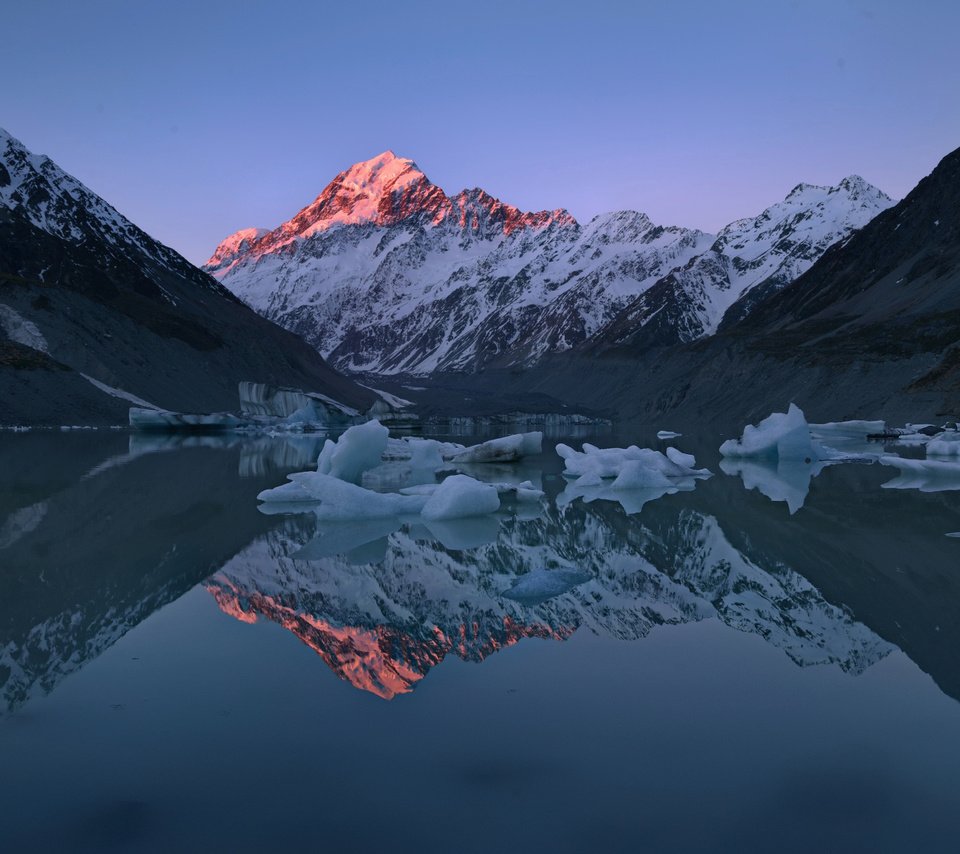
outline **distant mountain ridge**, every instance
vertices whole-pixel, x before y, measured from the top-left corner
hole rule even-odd
[[[844,238],[894,202],[856,175],[831,188],[800,184],[784,200],[751,219],[736,221],[714,236],[690,228],[656,226],[645,214],[628,210],[602,215],[583,225],[562,209],[527,214],[475,188],[449,197],[411,161],[386,152],[341,172],[312,203],[275,229],[243,229],[222,241],[204,267],[256,311],[303,336],[336,366],[347,371],[420,374],[533,364],[545,356],[586,345],[595,340],[647,340],[650,346],[692,340],[713,334],[727,316],[747,315],[753,304],[801,275],[832,244]]]
[[[170,249],[156,241],[45,156],[34,154],[8,133],[0,130],[0,396],[4,401],[0,423],[55,424],[124,423],[131,404],[187,411],[237,410],[240,380],[298,387],[321,392],[357,408],[368,408],[375,396],[329,368],[311,347],[247,308],[225,288]]]

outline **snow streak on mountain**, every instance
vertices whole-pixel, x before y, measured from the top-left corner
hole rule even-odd
[[[474,188],[449,197],[412,162],[388,151],[339,174],[312,203],[274,230],[247,228],[224,239],[204,267],[259,313],[302,335],[340,369],[381,373],[418,373],[534,363],[547,353],[564,351],[594,340],[623,342],[641,332],[651,345],[692,340],[715,332],[723,320],[747,314],[755,302],[795,279],[833,245],[894,202],[857,175],[830,188],[799,184],[785,200],[752,219],[739,220],[713,236],[693,229],[655,225],[646,215],[632,210],[603,214],[582,225],[564,210],[526,213]]]

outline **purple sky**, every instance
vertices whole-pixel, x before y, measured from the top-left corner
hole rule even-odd
[[[275,226],[313,199],[339,170],[389,148],[416,161],[430,178],[450,193],[476,185],[524,209],[566,207],[580,220],[620,207],[646,211],[655,221],[713,230],[782,198],[797,182],[832,183],[854,172],[899,198],[960,142],[960,3],[847,0],[704,2],[451,2],[329,3],[309,2],[37,2],[10,3],[4,8],[0,124],[36,152],[47,154],[157,238],[201,263],[224,235],[245,226]]]

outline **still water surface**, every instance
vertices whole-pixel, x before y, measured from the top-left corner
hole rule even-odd
[[[380,850],[455,851],[956,851],[960,782],[960,544],[960,493],[883,489],[897,472],[875,465],[832,466],[811,479],[752,475],[777,502],[717,466],[715,439],[674,441],[716,472],[689,492],[586,501],[569,488],[553,450],[510,467],[470,468],[480,478],[534,480],[550,498],[539,508],[506,506],[497,517],[428,526],[411,522],[321,523],[311,515],[263,515],[254,496],[315,459],[318,440],[158,440],[97,433],[0,435],[0,816],[5,851]],[[562,569],[560,590],[517,586],[525,575]],[[590,437],[598,444],[664,444],[641,432]]]

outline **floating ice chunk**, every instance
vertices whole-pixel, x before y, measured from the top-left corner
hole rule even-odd
[[[908,432],[899,434],[895,440],[898,445],[909,446],[924,446],[930,442],[932,438],[931,436],[921,433]]]
[[[926,446],[926,455],[929,457],[956,457],[960,456],[960,432],[956,431],[945,431],[929,441]]]
[[[668,459],[678,465],[688,469],[693,469],[696,465],[696,460],[694,456],[680,451],[673,447],[668,447],[665,452]]]
[[[516,500],[521,503],[537,503],[545,497],[544,491],[537,488],[531,481],[527,480],[516,486],[515,491]]]
[[[900,489],[916,489],[923,492],[934,492],[960,490],[960,462],[951,462],[925,459],[925,460],[908,459],[887,455],[880,457],[879,461],[882,465],[896,467],[900,472],[898,476],[889,482],[882,484],[883,488]]]
[[[481,463],[514,461],[527,456],[538,454],[542,452],[542,432],[536,431],[512,435],[494,439],[469,447],[451,457],[454,463]]]
[[[565,476],[580,478],[580,486],[599,485],[604,478],[616,478],[628,462],[638,462],[646,468],[670,478],[709,476],[709,471],[705,469],[694,469],[695,461],[693,457],[674,450],[673,459],[655,450],[637,447],[600,449],[586,442],[581,453],[563,444],[556,445],[557,453],[565,460]],[[630,471],[636,471],[635,465]]]
[[[422,440],[411,444],[410,467],[416,470],[424,470],[435,471],[443,467],[444,463],[441,451],[441,443],[433,440]]]
[[[503,592],[504,597],[528,606],[535,606],[568,592],[578,586],[591,580],[592,576],[586,573],[570,569],[534,569],[518,578],[509,589]]]
[[[282,501],[267,501],[258,505],[257,509],[261,514],[269,516],[276,515],[314,514],[317,507],[317,501],[311,498],[306,500]]]
[[[408,437],[388,439],[387,446],[382,456],[383,461],[404,461],[411,460],[420,445],[425,444],[437,448],[443,459],[449,459],[466,449],[462,444],[451,442],[441,442],[436,440],[413,437]]]
[[[616,478],[610,486],[611,490],[625,490],[670,488],[672,484],[668,477],[660,471],[647,465],[643,460],[628,460],[622,465]]]
[[[501,505],[496,488],[465,475],[459,474],[446,478],[432,494],[428,496],[422,510],[423,518],[427,520],[443,520],[495,513]],[[424,496],[410,496],[418,499]]]
[[[745,426],[741,439],[729,439],[721,445],[720,452],[724,457],[743,458],[762,458],[772,460],[804,460],[813,461],[821,458],[824,454],[822,447],[811,440],[810,430],[803,413],[795,404],[791,403],[787,413],[773,413],[755,426],[749,425]]]
[[[257,499],[264,502],[274,503],[279,502],[301,502],[316,501],[313,495],[306,490],[300,482],[289,482],[279,486],[261,491],[258,495]]]
[[[364,472],[379,465],[386,446],[389,433],[389,429],[374,420],[350,428],[343,433],[336,442],[327,440],[317,462],[317,472],[322,475],[328,475],[351,483],[358,484]]]
[[[677,432],[669,431],[658,431],[656,435],[657,438],[663,440],[676,438],[680,438],[682,434]]]
[[[946,534],[945,536],[952,538],[960,538],[960,531],[956,532],[951,532]]]
[[[543,499],[545,495],[544,491],[537,488],[531,481],[527,480],[520,483],[500,482],[488,482],[490,486],[494,487],[500,495],[512,496],[519,503],[536,503]]]
[[[468,463],[503,462],[521,459],[523,446],[523,438],[519,435],[514,435],[491,440],[468,448],[453,457],[453,462]]]
[[[417,514],[423,509],[428,497],[421,495],[406,495],[378,493],[329,475],[316,472],[299,472],[288,476],[293,483],[262,492],[258,495],[259,499],[269,503],[285,501],[303,501],[303,493],[320,505],[314,510],[319,518],[333,520],[373,519],[404,515]],[[300,493],[294,487],[300,487]]]

